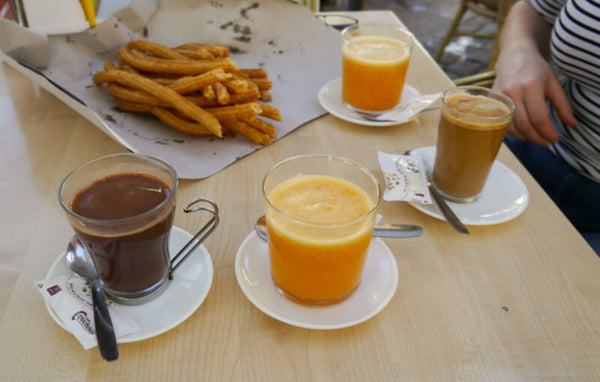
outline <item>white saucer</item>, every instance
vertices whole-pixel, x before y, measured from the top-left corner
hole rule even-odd
[[[119,309],[127,314],[137,322],[141,329],[135,333],[118,338],[118,343],[126,343],[139,341],[159,335],[175,327],[184,321],[194,313],[205,299],[211,287],[213,276],[213,268],[210,256],[204,246],[200,245],[192,253],[182,265],[174,272],[173,277],[165,291],[155,299],[141,305],[131,306],[119,305]],[[172,255],[176,254],[193,236],[178,227],[172,227],[169,243],[169,250]],[[72,273],[66,264],[64,251],[54,263],[47,274],[46,279]],[[62,321],[47,302],[46,307],[50,315],[62,328],[66,330]]]
[[[418,114],[417,112],[406,121],[372,121],[362,118],[356,113],[348,109],[343,103],[341,95],[341,88],[342,84],[341,77],[327,82],[320,90],[318,96],[319,102],[323,108],[333,115],[343,120],[353,123],[369,126],[390,126],[405,123]],[[407,84],[405,84],[402,95],[401,105],[420,95],[419,91]]]
[[[529,200],[528,190],[520,177],[504,164],[495,161],[490,172],[487,183],[478,199],[471,203],[458,203],[448,202],[448,204],[462,222],[466,225],[491,225],[506,222],[519,216],[527,207]],[[416,202],[408,202],[411,206],[430,216],[443,220],[446,220],[434,204],[424,204]],[[424,161],[426,168],[433,168],[436,150],[434,146],[417,149]]]
[[[395,293],[398,282],[398,271],[395,258],[385,243],[380,239],[376,238],[372,240],[362,276],[361,285],[349,298],[342,302],[331,306],[310,307],[295,303],[278,292],[271,278],[267,243],[252,232],[242,243],[236,255],[235,266],[236,277],[242,290],[250,301],[259,309],[268,315],[280,321],[294,326],[311,329],[335,329],[349,327],[364,322],[379,313],[389,302]]]

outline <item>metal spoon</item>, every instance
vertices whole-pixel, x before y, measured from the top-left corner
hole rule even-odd
[[[103,289],[100,283],[98,275],[92,260],[89,256],[85,248],[74,235],[67,247],[66,256],[66,261],[69,268],[89,282],[92,293],[94,312],[95,327],[99,351],[104,360],[111,361],[118,359],[119,353],[114,330],[108,309],[104,297]]]
[[[436,188],[432,185],[431,181],[431,177],[430,170],[426,167],[427,175],[427,182],[428,188],[438,208],[441,212],[450,225],[458,232],[465,235],[469,234],[468,230],[448,205],[445,200]],[[406,150],[405,155],[417,156],[420,157],[420,153],[416,150]]]
[[[395,122],[402,123],[404,122],[392,119],[383,119],[379,118],[379,114],[371,113],[360,111],[355,111],[355,112],[359,117],[368,121],[383,123]],[[440,109],[440,107],[438,106],[434,106],[432,107],[426,108],[422,110],[415,114],[419,114],[431,111]]]
[[[376,224],[374,229],[373,236],[380,237],[388,237],[403,238],[420,236],[423,232],[423,228],[417,225],[403,224]],[[259,217],[255,224],[255,231],[263,240],[267,241],[267,230],[265,216]]]

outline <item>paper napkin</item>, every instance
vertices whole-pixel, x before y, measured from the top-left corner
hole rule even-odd
[[[431,94],[421,95],[408,100],[404,103],[403,101],[398,108],[382,114],[375,119],[386,121],[391,120],[401,122],[407,122],[414,116],[428,107],[438,100],[442,93],[435,93]]]
[[[46,280],[42,280],[35,283],[38,290],[68,331],[72,333],[86,350],[97,345],[91,291],[88,282],[75,274],[69,274]],[[129,315],[119,308],[117,304],[108,299],[107,303],[117,340],[122,337],[139,331],[140,327]]]
[[[390,154],[379,151],[378,154],[379,163],[385,180],[385,189],[383,199],[387,201],[406,201],[419,202],[425,204],[431,204],[431,198],[428,187],[426,171],[425,166],[421,157],[415,156]]]
[[[40,34],[49,35],[63,34],[80,32],[90,27],[86,18],[82,7],[79,0],[23,0],[23,4],[29,29]]]

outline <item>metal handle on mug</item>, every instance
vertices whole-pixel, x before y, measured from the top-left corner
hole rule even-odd
[[[211,200],[204,198],[198,198],[186,204],[183,210],[186,213],[193,213],[199,211],[205,211],[211,214],[212,218],[185,244],[173,258],[170,263],[169,280],[173,280],[173,273],[189,256],[216,228],[219,223],[219,215],[218,206]]]

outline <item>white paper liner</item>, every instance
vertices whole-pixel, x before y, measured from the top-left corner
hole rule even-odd
[[[103,70],[103,62],[108,59],[115,61],[119,47],[134,39],[145,39],[169,46],[174,46],[189,42],[196,42],[227,45],[232,51],[232,58],[242,68],[265,68],[273,82],[271,104],[281,111],[283,122],[274,122],[279,138],[324,113],[317,100],[318,91],[324,83],[341,75],[341,37],[339,32],[328,26],[304,6],[287,0],[218,1],[186,0],[138,0],[134,0],[129,6],[114,13],[95,27],[76,34],[48,37],[48,52],[47,67],[41,68],[44,60],[33,52],[46,37],[41,35],[32,42],[23,37],[32,33],[10,21],[0,23],[0,50],[5,61],[50,91],[131,151],[149,153],[162,158],[172,164],[181,178],[199,179],[212,175],[239,159],[261,148],[240,136],[219,139],[208,137],[194,137],[178,132],[149,116],[122,112],[113,105],[112,98],[105,89],[94,86],[91,80],[94,73]],[[24,67],[17,61],[27,61],[38,73]],[[10,29],[12,33],[5,39],[5,31]]]

